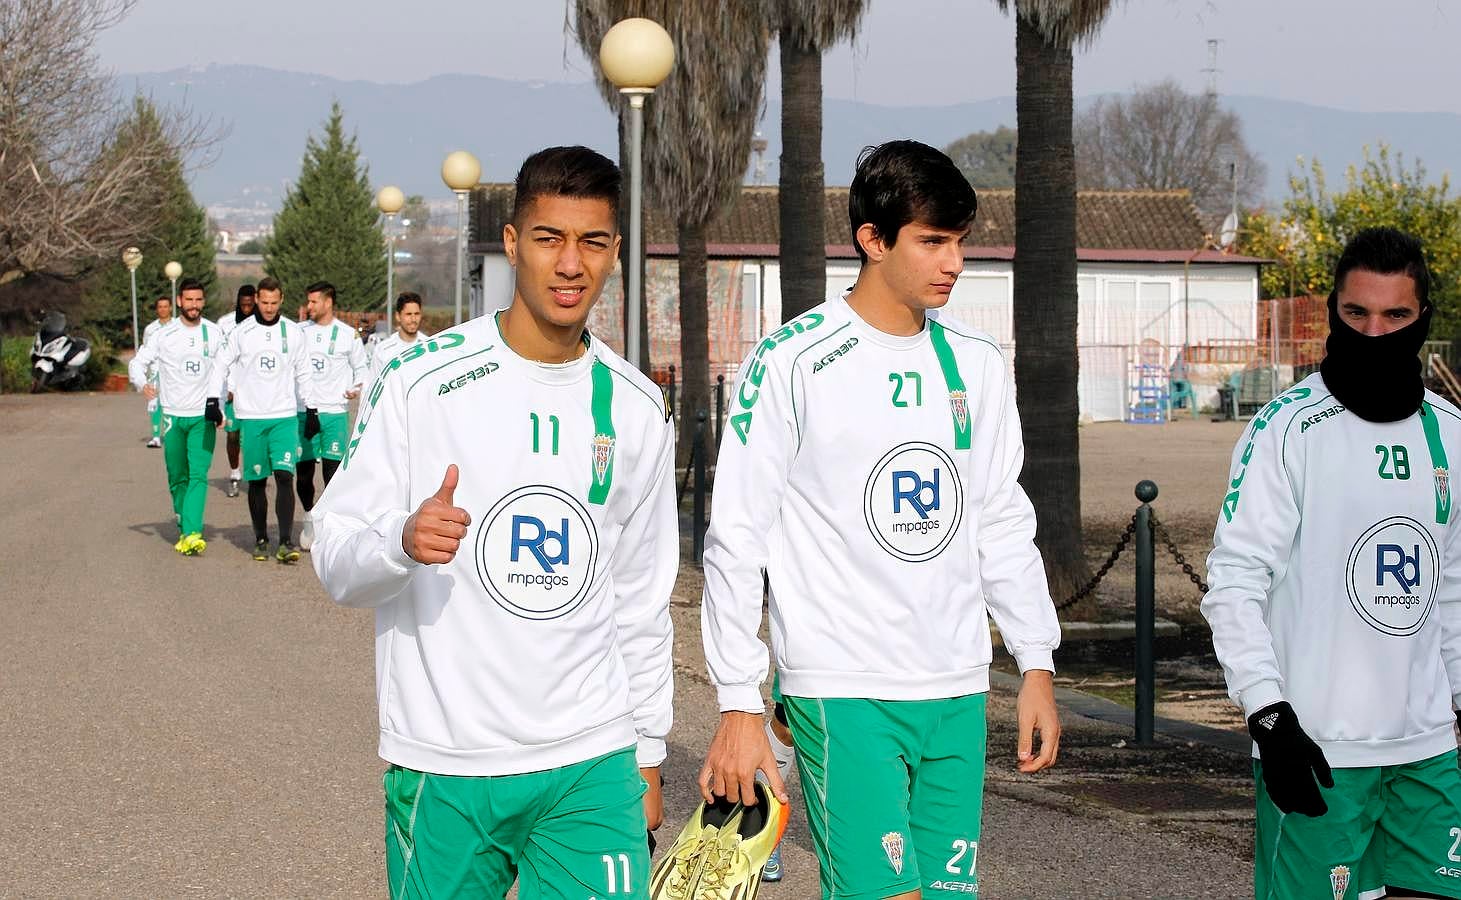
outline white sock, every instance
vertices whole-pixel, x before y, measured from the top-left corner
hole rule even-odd
[[[794,747],[782,742],[772,727],[769,719],[764,727],[773,753],[776,759],[778,773],[784,784],[788,778],[791,765],[794,759]]]
[[[241,480],[241,469],[230,469],[230,479],[236,481]]]

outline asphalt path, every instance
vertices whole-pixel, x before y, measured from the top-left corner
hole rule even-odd
[[[293,567],[251,561],[246,498],[225,498],[226,465],[220,437],[206,515],[209,550],[200,558],[178,557],[160,451],[144,448],[148,421],[138,395],[0,396],[0,458],[7,474],[0,491],[0,760],[0,897],[385,897],[381,763],[376,754],[371,613],[334,607],[305,561]],[[1251,891],[1251,861],[1243,818],[1143,817],[1103,808],[1049,788],[1074,779],[1124,777],[1098,761],[1121,736],[1107,724],[1067,720],[1073,765],[1044,780],[1013,773],[1012,696],[997,691],[991,698],[990,778],[979,858],[983,897],[1000,898],[1241,896]],[[704,676],[692,572],[678,591],[676,724],[668,764],[666,845],[696,801],[693,780],[716,720],[713,693]],[[799,809],[785,843],[786,881],[763,888],[762,898],[816,898],[816,865]],[[1232,788],[1241,766],[1218,761],[1206,770]],[[1210,759],[1197,750],[1168,749],[1182,759]]]

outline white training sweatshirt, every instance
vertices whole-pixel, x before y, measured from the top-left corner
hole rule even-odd
[[[346,459],[312,513],[316,531],[312,561],[329,594],[342,605],[374,608],[381,758],[409,768],[449,775],[505,775],[557,768],[635,745],[640,767],[660,764],[672,718],[672,629],[668,602],[678,567],[678,527],[673,479],[674,436],[659,388],[596,340],[580,359],[559,367],[527,362],[506,346],[493,316],[486,315],[423,341],[394,358],[363,401]],[[453,502],[471,514],[469,532],[451,563],[420,565],[405,554],[401,541],[405,519],[439,489],[449,464],[461,470]]]
[[[225,384],[232,391],[235,415],[239,420],[293,417],[297,415],[296,397],[304,393],[310,373],[309,356],[303,333],[297,324],[281,316],[271,325],[265,326],[254,317],[239,323],[229,336],[216,366],[210,391],[210,396],[222,396]]]
[[[1461,703],[1461,550],[1448,459],[1461,456],[1461,413],[1428,390],[1422,412],[1395,423],[1369,423],[1344,408],[1315,373],[1265,406],[1238,442],[1208,564],[1209,590],[1202,604],[1232,698],[1249,714],[1280,700],[1288,701],[1331,765],[1343,768],[1413,763],[1457,748],[1453,706]]]
[[[345,413],[348,409],[349,400],[345,395],[347,391],[360,389],[369,374],[364,347],[352,327],[336,319],[323,326],[311,322],[301,327],[309,353],[310,377],[299,399],[303,409],[313,408],[322,413]]]
[[[418,331],[415,340],[409,342],[400,337],[399,331],[394,331],[372,344],[369,355],[370,381],[374,381],[391,359],[416,343],[431,337],[424,332]]]
[[[146,343],[165,326],[177,320],[177,315],[165,322],[159,319],[153,321],[145,326],[143,331],[142,344]]]
[[[1036,546],[1032,506],[1017,481],[1024,460],[1021,432],[1006,363],[993,340],[933,311],[921,333],[910,337],[889,336],[864,323],[842,298],[821,305],[762,341],[742,366],[731,398],[719,454],[715,495],[704,560],[703,641],[721,710],[763,711],[759,685],[767,675],[767,652],[757,635],[762,610],[763,567],[769,576],[771,636],[784,695],[909,700],[943,698],[987,691],[992,649],[988,621],[991,613],[1021,669],[1052,669],[1060,631]]]
[[[158,398],[164,415],[182,417],[202,416],[209,394],[214,368],[225,341],[215,324],[204,320],[190,327],[179,316],[153,332],[128,364],[128,372],[131,383],[140,390],[153,378],[157,378]]]
[[[226,340],[240,323],[234,311],[229,311],[216,320],[216,324]],[[221,385],[220,395],[223,400],[228,400],[227,394],[230,388],[225,378]],[[253,316],[248,316],[243,321],[249,321]]]

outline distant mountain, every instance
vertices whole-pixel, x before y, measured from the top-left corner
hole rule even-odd
[[[549,144],[584,143],[612,156],[617,152],[616,122],[593,85],[586,83],[530,83],[468,75],[446,75],[407,85],[351,81],[249,66],[212,66],[118,77],[124,91],[140,90],[163,102],[183,104],[229,128],[214,164],[195,172],[192,181],[199,200],[211,206],[275,208],[285,183],[296,176],[307,133],[319,128],[335,98],[344,106],[347,126],[356,130],[375,185],[394,183],[407,192],[438,198],[449,195],[439,177],[440,160],[453,149],[469,149],[482,161],[485,180],[510,180],[524,155]],[[1337,182],[1347,164],[1362,160],[1362,148],[1385,140],[1409,160],[1421,159],[1432,176],[1461,173],[1461,115],[1446,113],[1351,112],[1268,98],[1236,96],[1223,101],[1242,117],[1248,142],[1269,166],[1268,196],[1284,198],[1297,156],[1321,159]],[[847,184],[861,147],[895,137],[913,137],[941,147],[970,132],[1015,123],[1014,97],[1006,97],[942,107],[890,107],[829,98],[825,103],[824,154],[828,183]],[[774,184],[779,146],[779,98],[769,96],[762,131],[769,144],[764,178]]]

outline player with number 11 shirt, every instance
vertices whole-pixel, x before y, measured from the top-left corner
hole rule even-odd
[[[387,866],[392,896],[503,896],[518,878],[522,897],[644,897],[650,867],[645,831],[662,817],[658,771],[672,717],[672,633],[668,600],[678,567],[678,532],[673,485],[674,432],[656,386],[583,328],[616,258],[619,173],[613,163],[589,149],[548,149],[528,158],[518,176],[512,222],[504,228],[505,253],[516,272],[512,306],[417,342],[391,360],[366,396],[341,469],[315,510],[315,569],[337,603],[376,609],[380,755],[386,760]]]

